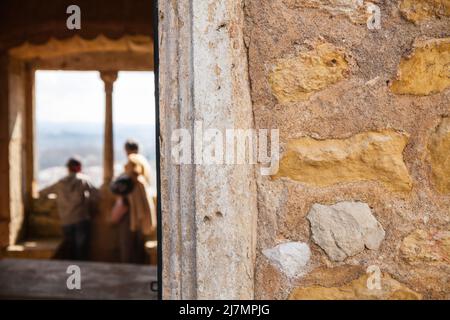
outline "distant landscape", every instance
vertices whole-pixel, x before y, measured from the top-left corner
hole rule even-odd
[[[103,124],[85,123],[64,123],[38,122],[37,127],[38,178],[39,188],[42,188],[58,180],[66,174],[66,169],[64,166],[68,158],[75,155],[79,156],[83,162],[83,171],[90,176],[96,186],[101,186],[103,172],[102,168],[103,156]],[[124,142],[128,139],[133,139],[139,142],[142,150],[142,154],[146,156],[155,171],[155,129],[153,125],[140,125],[115,124],[114,128],[115,174],[120,174],[123,168],[126,158],[123,148]]]

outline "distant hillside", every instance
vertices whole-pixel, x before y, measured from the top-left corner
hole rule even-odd
[[[41,122],[37,124],[37,150],[38,154],[39,182],[40,186],[46,185],[56,180],[65,173],[62,167],[70,156],[77,155],[83,160],[86,171],[94,175],[93,179],[101,181],[101,170],[103,155],[103,124],[61,123],[55,123]],[[152,125],[130,125],[116,124],[114,128],[115,163],[118,168],[125,162],[126,157],[123,149],[123,145],[126,140],[130,138],[138,141],[142,148],[142,152],[152,164],[156,159],[155,150],[155,127]]]

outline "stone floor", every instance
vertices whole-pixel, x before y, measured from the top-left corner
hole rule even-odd
[[[68,261],[46,260],[14,259],[2,259],[0,263],[0,299],[139,299],[152,300],[157,299],[157,293],[151,290],[151,283],[156,280],[156,267],[138,265]],[[66,283],[69,276],[66,269],[70,265],[79,265],[81,272],[81,290],[68,290]]]

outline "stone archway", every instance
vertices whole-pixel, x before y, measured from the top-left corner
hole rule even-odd
[[[123,0],[110,1],[106,0],[95,1],[80,0],[76,3],[84,9],[83,24],[81,30],[71,30],[66,27],[66,9],[72,2],[55,0],[42,5],[41,1],[31,0],[23,1],[5,0],[0,3],[0,108],[1,115],[0,144],[0,188],[2,192],[0,196],[0,248],[16,241],[33,192],[34,161],[32,156],[34,152],[33,137],[34,71],[38,68],[49,70],[89,70],[104,71],[117,70],[132,71],[141,69],[153,70],[153,62],[151,58],[153,51],[153,36],[152,15],[154,2],[150,0],[129,1]]]
[[[101,35],[92,39],[86,39],[76,36],[59,40],[51,38],[45,43],[34,44],[26,42],[19,46],[9,49],[3,60],[5,67],[3,74],[7,84],[2,87],[6,92],[5,96],[9,98],[5,103],[5,120],[9,118],[9,123],[4,126],[9,129],[9,137],[5,137],[5,153],[6,157],[2,157],[8,176],[2,182],[6,191],[4,202],[5,208],[4,213],[9,212],[9,216],[5,216],[5,224],[9,225],[8,230],[9,238],[5,244],[15,244],[21,237],[23,227],[32,209],[33,197],[36,193],[35,174],[35,119],[34,90],[34,74],[36,70],[43,70],[100,71],[105,82],[107,110],[112,110],[112,100],[107,98],[112,96],[112,83],[106,75],[115,74],[119,71],[150,71],[154,69],[153,58],[153,39],[148,36],[133,36],[125,35],[117,39],[111,39]],[[108,117],[105,135],[105,177],[110,180],[113,165],[112,130],[112,117]],[[108,249],[96,250],[99,259],[109,261],[115,247]],[[102,237],[101,248],[109,248],[107,238]],[[111,254],[100,254],[107,251]]]

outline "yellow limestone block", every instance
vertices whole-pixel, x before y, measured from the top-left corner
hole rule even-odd
[[[396,79],[392,83],[391,88],[392,92],[399,94],[428,95],[441,92],[450,87],[450,38],[443,38],[416,42],[412,54],[401,59]]]
[[[402,0],[399,7],[401,12],[404,17],[410,21],[416,23],[433,18],[446,17],[450,16],[450,0]]]
[[[445,194],[450,193],[450,118],[443,118],[441,122],[434,132],[432,134],[428,146],[430,156],[432,172],[432,180],[437,190],[441,193]]]
[[[368,281],[369,274],[363,275],[359,278],[341,286],[333,287],[316,286],[300,287],[293,290],[289,296],[289,300],[421,300],[422,296],[394,279],[388,273],[382,273],[380,281],[381,289],[373,288],[374,287],[369,288]]]
[[[430,264],[450,264],[450,230],[444,231],[439,231],[433,232],[418,229],[403,239],[400,249],[402,255],[405,260],[411,264],[425,263]]]
[[[291,140],[287,143],[287,148],[280,162],[280,168],[274,178],[285,177],[305,183],[317,186],[328,186],[342,182],[365,181],[373,180],[381,182],[387,189],[394,191],[410,191],[412,183],[403,159],[402,153],[408,141],[408,135],[389,129],[376,132],[372,131],[358,134],[346,139],[335,139],[319,140],[307,137]]]
[[[292,58],[279,59],[269,76],[268,80],[273,93],[280,103],[286,103],[307,100],[311,94],[339,81],[347,75],[348,71],[348,64],[343,51],[328,43],[319,43],[313,50],[301,53],[297,56]]]

